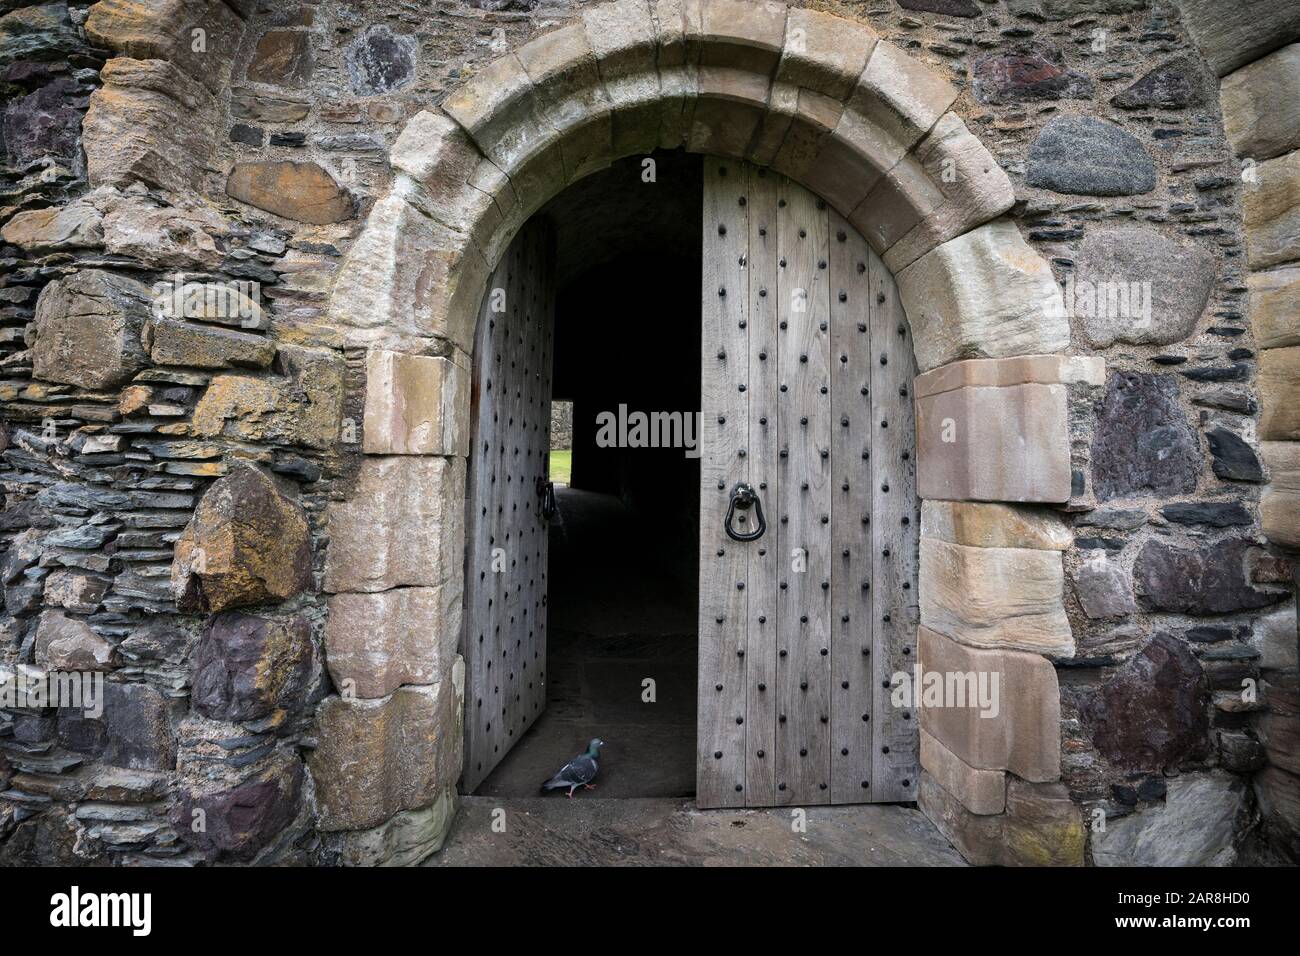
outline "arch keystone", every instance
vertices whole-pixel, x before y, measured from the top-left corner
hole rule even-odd
[[[619,0],[583,9],[582,18],[588,43],[597,61],[599,74],[612,112],[612,151],[614,156],[651,151],[659,144],[664,117],[664,102],[658,67],[658,39],[648,0]],[[675,105],[680,115],[680,101]]]

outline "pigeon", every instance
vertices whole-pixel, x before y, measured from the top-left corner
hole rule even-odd
[[[568,787],[567,797],[571,798],[575,789],[581,786],[587,789],[594,789],[595,785],[591,782],[596,776],[598,769],[597,759],[599,755],[599,748],[604,745],[604,741],[594,737],[589,743],[587,750],[570,761],[550,779],[542,784],[542,791]]]

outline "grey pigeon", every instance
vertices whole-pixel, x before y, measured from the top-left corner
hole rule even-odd
[[[593,738],[589,743],[587,750],[570,761],[556,774],[542,785],[542,790],[568,788],[567,797],[571,798],[575,789],[581,786],[587,789],[594,789],[595,785],[591,781],[597,776],[599,749],[605,742],[598,738]]]

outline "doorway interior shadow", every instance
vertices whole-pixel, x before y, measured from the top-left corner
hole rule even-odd
[[[546,708],[474,792],[484,796],[536,797],[541,783],[597,736],[605,741],[596,791],[576,793],[575,798],[691,797],[695,791],[698,576],[699,459],[685,447],[628,447],[650,436],[619,432],[618,422],[637,412],[695,414],[700,407],[700,253],[702,158],[682,151],[660,151],[651,156],[626,159],[573,185],[537,214],[548,218],[555,234],[556,305],[552,399],[573,402],[573,452],[571,485],[555,489],[557,509],[548,529]],[[693,421],[678,434],[684,441],[698,435]],[[597,424],[612,419],[616,427],[601,432]]]

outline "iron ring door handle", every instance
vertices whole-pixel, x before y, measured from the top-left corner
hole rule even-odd
[[[740,482],[731,491],[729,506],[724,523],[725,531],[730,538],[737,541],[746,542],[759,539],[766,532],[766,523],[758,494],[748,483]],[[755,530],[748,532],[737,532],[733,527],[733,520],[737,510],[746,511],[753,507],[757,523]]]
[[[540,512],[543,520],[549,522],[556,512],[556,501],[553,482],[539,477],[537,481],[537,492],[541,500]]]

